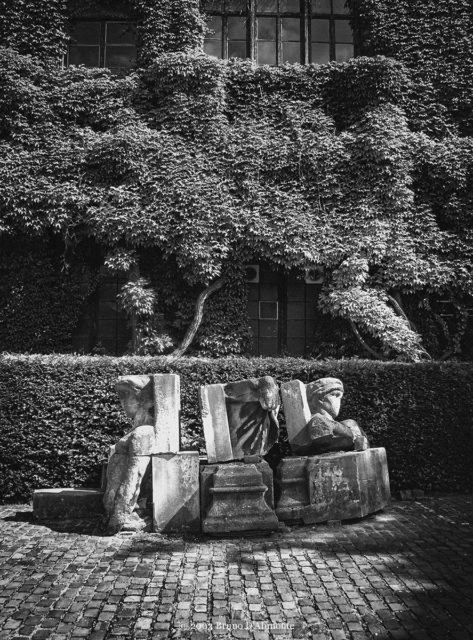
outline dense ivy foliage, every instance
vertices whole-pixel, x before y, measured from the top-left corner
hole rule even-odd
[[[198,385],[272,374],[280,382],[295,378],[307,382],[325,375],[339,376],[344,382],[346,391],[341,418],[356,418],[366,431],[372,446],[386,446],[393,490],[405,488],[470,491],[473,487],[471,456],[473,441],[471,418],[473,407],[473,367],[468,364],[429,364],[377,363],[359,360],[325,361],[294,359],[180,359],[171,365],[161,358],[115,358],[56,356],[3,356],[0,360],[0,410],[2,414],[0,445],[2,451],[0,500],[30,499],[33,489],[57,486],[98,486],[100,465],[109,448],[130,426],[119,404],[114,384],[118,375],[171,371],[181,375],[182,441],[183,447],[203,450],[204,444],[198,399]],[[283,443],[279,453],[288,451]]]
[[[236,273],[246,261],[264,261],[275,268],[303,268],[324,263],[327,276],[319,304],[323,311],[353,323],[385,356],[418,359],[425,355],[420,337],[434,356],[460,351],[472,284],[472,143],[468,121],[471,87],[464,81],[471,66],[471,19],[465,0],[393,3],[353,0],[354,28],[367,53],[394,56],[361,57],[346,63],[302,66],[258,67],[249,61],[219,61],[200,52],[205,25],[197,0],[125,0],[114,8],[139,18],[139,72],[120,80],[103,70],[45,68],[39,60],[53,55],[63,46],[65,6],[52,0],[35,9],[29,1],[10,3],[0,20],[0,41],[13,48],[0,50],[0,228],[5,235],[55,236],[79,248],[84,238],[92,236],[112,262],[118,251],[125,272],[131,264],[145,272],[144,252],[152,252],[164,276],[156,283],[152,312],[166,314],[175,340],[190,318],[196,293],[221,275]],[[199,343],[205,353],[234,353],[245,349],[248,332],[244,316],[244,289],[230,278],[207,315]],[[453,323],[442,322],[437,305],[442,298],[451,301],[457,312]],[[445,338],[426,341],[422,329],[436,325]],[[12,26],[18,42],[7,36],[9,10],[23,27]],[[74,18],[85,3],[69,0],[68,12]],[[33,30],[33,23],[43,24],[47,8],[52,14],[46,30]],[[141,291],[150,296],[149,280],[141,280]],[[19,55],[12,49],[32,52],[36,58]],[[222,301],[231,289],[235,304]],[[189,299],[173,295],[180,289],[190,295]],[[218,317],[219,328],[207,332]],[[177,302],[171,312],[168,295]],[[234,323],[229,340],[223,337]],[[116,5],[108,0],[101,9]]]
[[[96,274],[90,263],[78,256],[71,256],[66,264],[60,257],[60,249],[49,244],[28,241],[18,242],[0,242],[0,249],[3,259],[0,263],[0,298],[4,301],[0,308],[0,343],[5,351],[13,351],[20,346],[23,352],[49,353],[55,351],[67,352],[72,350],[71,336],[76,326],[83,302],[91,292],[96,282]]]
[[[473,76],[473,14],[470,0],[398,0],[394,2],[387,0],[347,0],[357,18],[354,23],[362,52],[370,56],[382,54],[404,62],[412,72],[414,94],[421,109],[418,115],[418,124],[423,129],[432,129],[439,126],[455,123],[462,132],[469,135],[473,134],[473,88],[468,79]]]

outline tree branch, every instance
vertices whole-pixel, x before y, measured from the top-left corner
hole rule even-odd
[[[196,302],[194,318],[189,326],[181,343],[168,357],[173,358],[179,358],[186,352],[193,340],[201,323],[203,316],[204,306],[207,298],[218,290],[223,287],[223,279],[220,278],[207,287],[198,297]]]
[[[367,351],[376,359],[381,360],[383,359],[381,355],[373,349],[366,343],[362,337],[353,321],[349,319],[350,324],[353,331],[356,337],[363,348]]]

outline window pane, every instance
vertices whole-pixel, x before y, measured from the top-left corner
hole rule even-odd
[[[228,41],[228,57],[246,58],[247,53],[246,52],[246,41]]]
[[[257,60],[258,64],[263,64],[276,65],[276,42],[257,42]]]
[[[346,4],[346,0],[333,0],[333,11],[334,13],[343,14],[347,14],[349,13],[349,9],[345,6]]]
[[[294,63],[301,62],[301,57],[300,42],[282,42],[282,54],[283,58],[282,62]]]
[[[301,9],[299,0],[280,0],[280,10],[284,12],[295,12],[299,13]]]
[[[101,24],[98,22],[79,22],[74,25],[71,35],[72,41],[79,44],[99,44],[101,36]]]
[[[282,39],[288,41],[300,41],[301,25],[299,18],[282,18]]]
[[[329,20],[321,19],[316,19],[311,21],[311,34],[312,42],[319,42],[328,43],[330,42],[329,27]]]
[[[331,0],[313,0],[312,3],[313,13],[331,13]]]
[[[219,16],[214,16],[208,20],[207,24],[210,31],[208,33],[206,40],[214,39],[219,40],[221,39],[222,31],[222,18]]]
[[[223,57],[222,56],[222,46],[221,41],[215,40],[206,40],[204,43],[204,50],[206,54],[219,58]]]
[[[246,40],[246,18],[228,16],[228,36],[229,40]]]
[[[260,320],[263,319],[271,319],[278,320],[278,302],[268,301],[259,301],[259,316]]]
[[[335,42],[339,43],[353,43],[353,36],[349,21],[347,20],[335,20]]]
[[[217,11],[221,12],[223,9],[223,2],[220,0],[205,0],[203,3],[203,7],[204,11]]]
[[[136,61],[136,51],[135,47],[123,45],[112,46],[107,46],[105,56],[105,66],[115,68],[130,68],[134,66]]]
[[[110,44],[130,44],[134,45],[136,40],[136,28],[134,24],[130,23],[116,23],[108,22],[106,25],[106,42]]]
[[[259,320],[259,336],[264,338],[277,337],[278,331],[278,325],[277,321],[269,320]]]
[[[100,64],[100,50],[99,46],[88,46],[72,45],[69,49],[69,64],[74,65],[84,65],[88,67],[98,67]]]
[[[324,44],[312,44],[311,51],[312,49],[312,63],[324,64],[330,62],[330,48],[328,43]]]
[[[277,6],[277,0],[257,0],[256,5],[256,9],[258,13],[268,13],[277,12],[278,7]]]
[[[246,12],[247,6],[246,0],[227,0],[226,3],[226,11],[233,12],[231,11],[240,12]]]
[[[276,40],[276,18],[258,18],[258,27],[257,31],[259,40]]]
[[[336,44],[336,61],[341,62],[349,59],[354,57],[354,48],[352,44]]]

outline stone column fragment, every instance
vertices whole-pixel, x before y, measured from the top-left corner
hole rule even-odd
[[[162,453],[172,452],[173,453],[178,452],[180,447],[180,379],[179,375],[173,374],[154,374],[152,377],[154,396],[154,423],[156,435],[156,451]]]
[[[214,463],[220,461],[229,461],[233,459],[233,451],[227,414],[225,399],[224,386],[220,384],[201,386],[199,395],[208,463]]]
[[[293,380],[288,382],[282,383],[280,391],[283,404],[289,443],[291,445],[296,440],[299,433],[304,429],[311,418],[311,412],[308,404],[306,392],[306,386],[300,380]]]

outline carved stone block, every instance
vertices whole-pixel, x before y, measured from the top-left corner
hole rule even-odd
[[[103,491],[95,489],[63,488],[56,488],[52,489],[47,489],[35,490],[33,494],[33,515],[35,519],[42,520],[95,518],[103,515]]]
[[[274,511],[265,498],[268,488],[263,479],[263,472],[257,468],[257,463],[235,463],[204,466],[201,475],[201,484],[203,495],[203,501],[209,506],[202,520],[202,532],[215,534],[241,532],[277,530],[278,526],[278,520]],[[266,482],[269,480],[268,470],[263,465],[259,468],[264,469]]]
[[[285,521],[301,521],[305,507],[309,505],[309,489],[307,469],[308,457],[293,457],[291,458],[283,458],[280,462],[276,470],[274,483],[275,487],[276,513],[279,519]]]
[[[266,376],[262,378],[245,380],[224,384],[208,385],[200,388],[200,400],[208,460],[211,463],[242,459],[250,455],[264,455],[277,442],[279,431],[277,416],[279,405],[279,394],[277,385],[273,378]]]
[[[178,453],[165,453],[152,456],[153,508],[153,530],[157,532],[181,532],[190,531],[196,533],[200,531],[199,465],[199,452],[180,452]]]
[[[382,509],[389,504],[390,498],[389,476],[385,448],[374,448],[357,452],[340,452],[311,457],[308,462],[309,505],[304,509],[303,516],[304,523],[315,523],[330,520],[343,520],[362,517]]]
[[[303,521],[308,524],[362,517],[386,507],[390,500],[389,478],[385,448],[375,448],[357,452],[340,452],[311,456],[283,458],[276,469],[275,485],[276,513],[279,519],[286,521]]]

